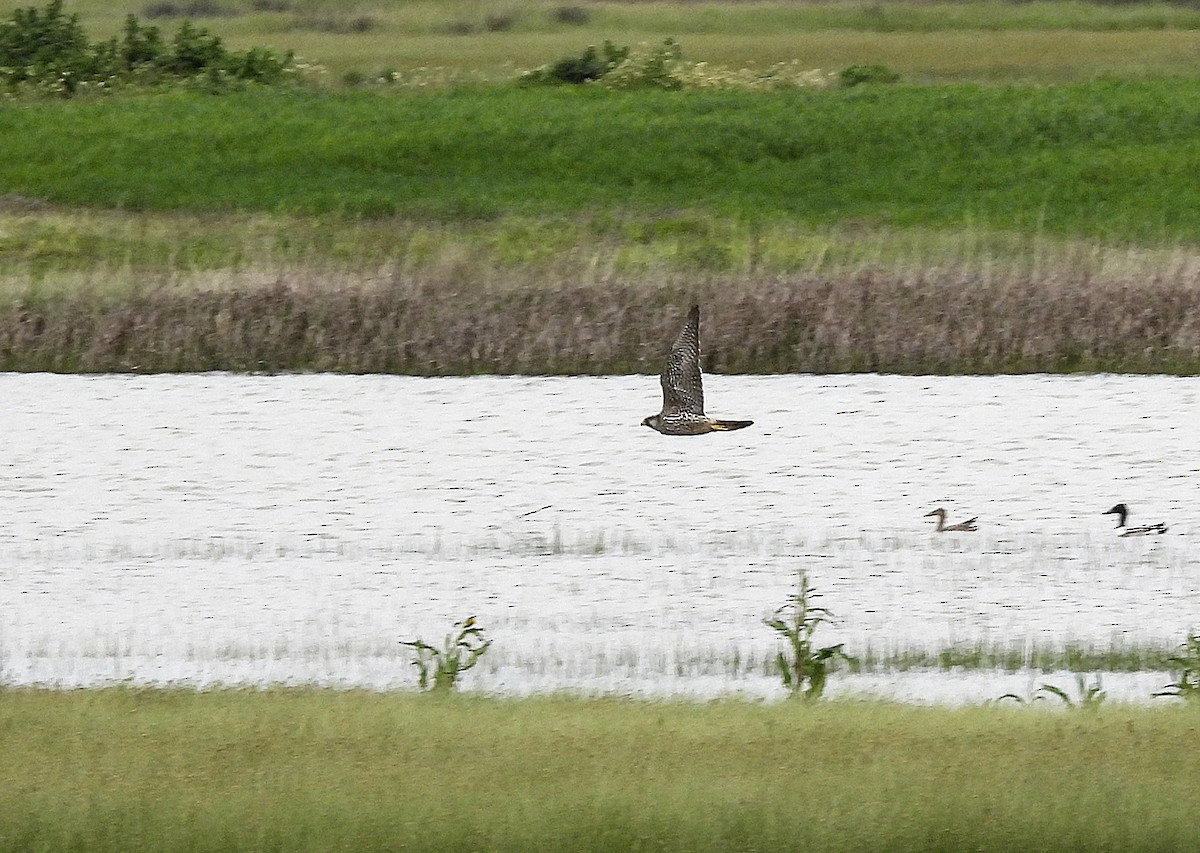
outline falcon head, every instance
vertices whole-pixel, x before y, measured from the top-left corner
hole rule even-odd
[[[641,423],[642,426],[646,426],[656,430],[660,430],[660,415],[656,414],[645,418]]]

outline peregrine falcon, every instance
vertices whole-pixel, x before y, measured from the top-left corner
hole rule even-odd
[[[719,420],[705,416],[701,373],[699,363],[699,305],[694,305],[690,309],[686,323],[673,344],[660,377],[663,394],[663,404],[661,413],[644,418],[641,425],[650,427],[665,435],[697,435],[717,431],[731,431],[749,426],[754,422],[747,420]]]

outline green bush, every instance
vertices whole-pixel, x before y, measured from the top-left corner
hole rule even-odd
[[[870,65],[852,65],[842,70],[839,76],[843,85],[849,87],[866,83],[894,83],[900,79],[900,75],[884,65],[872,64]]]
[[[33,8],[16,10],[8,21],[0,23],[0,78],[11,87],[25,82],[64,81],[62,85],[73,89],[78,76],[95,74],[96,52],[89,44],[76,15],[65,16],[61,0],[52,0],[44,11]]]
[[[671,38],[667,38],[661,45],[648,53],[643,54],[627,55],[603,81],[608,88],[625,90],[636,89],[653,89],[678,90],[684,88],[680,73],[683,69],[682,50],[681,46]]]
[[[142,26],[135,15],[128,16],[120,38],[90,44],[76,14],[65,15],[61,0],[53,0],[43,9],[17,9],[9,20],[0,23],[0,84],[11,91],[30,90],[69,97],[85,86],[103,90],[123,85],[198,78],[276,83],[286,78],[294,60],[291,53],[280,56],[270,49],[254,48],[244,52],[229,52],[216,35],[185,21],[168,43],[157,28]]]
[[[522,81],[531,83],[570,84],[580,84],[600,79],[626,60],[630,52],[628,47],[618,48],[606,40],[600,51],[594,46],[588,46],[582,55],[575,57],[567,57],[529,72],[523,76]]]

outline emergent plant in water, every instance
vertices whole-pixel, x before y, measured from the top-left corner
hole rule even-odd
[[[1153,694],[1155,697],[1168,696],[1179,697],[1192,702],[1200,701],[1200,632],[1189,635],[1183,645],[1183,653],[1167,659],[1168,663],[1180,670],[1176,680],[1165,687],[1163,691]]]
[[[1026,699],[1014,693],[1009,693],[999,697],[995,702],[998,703],[1004,700],[1013,700],[1020,704],[1028,704],[1032,701],[1046,700],[1052,696],[1058,699],[1071,710],[1096,710],[1101,706],[1107,697],[1098,674],[1093,684],[1088,684],[1084,674],[1075,674],[1076,694],[1074,698],[1064,689],[1048,683],[1041,685],[1032,695],[1031,699]]]
[[[493,642],[483,638],[484,630],[476,625],[476,617],[472,616],[453,625],[454,631],[447,635],[441,650],[421,640],[402,641],[401,645],[410,647],[416,652],[412,663],[419,669],[419,686],[421,690],[429,690],[435,693],[450,692],[455,688],[459,675],[475,666]]]
[[[788,643],[788,649],[777,654],[777,662],[784,685],[793,697],[799,696],[806,702],[815,702],[823,693],[831,661],[838,657],[848,660],[853,660],[843,650],[843,644],[817,648],[812,638],[819,624],[832,622],[832,613],[826,608],[815,605],[813,600],[819,596],[809,583],[807,572],[801,570],[798,575],[796,590],[787,602],[775,611],[772,617],[763,620],[766,625],[780,634]]]

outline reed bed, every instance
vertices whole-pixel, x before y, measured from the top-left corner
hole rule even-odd
[[[414,276],[400,271],[371,281],[349,278],[333,284],[315,277],[281,275],[272,282],[200,289],[163,286],[120,296],[80,288],[42,299],[35,290],[13,295],[0,308],[0,370],[73,372],[312,371],[425,375],[512,374],[655,374],[690,302],[704,305],[704,369],[723,373],[850,372],[973,374],[1052,372],[1194,373],[1200,370],[1200,288],[1193,270],[1182,268],[1142,279],[1098,277],[1063,269],[1047,275],[967,269],[932,269],[900,273],[878,267],[832,275],[800,274],[749,278],[714,276],[633,282],[601,277],[591,282],[559,281],[530,286],[518,276],[484,285],[447,275]]]

